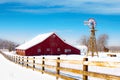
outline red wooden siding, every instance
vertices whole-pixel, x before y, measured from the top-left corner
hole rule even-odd
[[[40,43],[33,46],[26,50],[16,50],[17,53],[21,55],[31,56],[38,55],[58,55],[67,54],[65,55],[74,54],[80,54],[80,50],[75,48],[75,47],[72,46],[68,44],[63,41],[54,33],[55,34],[53,34],[47,38],[47,39]]]

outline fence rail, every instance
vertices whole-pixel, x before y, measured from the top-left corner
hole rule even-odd
[[[98,78],[109,80],[120,80],[120,76],[113,75],[100,73],[96,72],[94,72],[88,71],[88,67],[91,66],[98,66],[102,67],[115,68],[120,68],[120,62],[113,62],[97,61],[88,61],[88,58],[83,58],[83,60],[68,60],[60,59],[60,57],[57,57],[57,59],[48,59],[44,57],[40,58],[24,56],[15,56],[9,55],[2,53],[3,56],[9,60],[15,63],[23,66],[27,68],[34,69],[32,70],[40,71],[42,74],[45,73],[55,76],[56,76],[56,80],[59,80],[57,79],[61,78],[65,80],[76,80],[78,79],[71,77],[73,76],[68,76],[61,74],[61,71],[64,71],[66,73],[73,73],[79,75],[83,75],[82,80],[88,80],[88,76]],[[73,64],[82,65],[83,67],[83,69],[82,70],[78,69],[63,67],[62,68],[61,63]],[[56,64],[54,65],[46,64],[46,62],[53,62]],[[55,69],[55,71],[53,72],[48,70],[48,68],[51,69]],[[38,61],[39,59],[40,63]]]

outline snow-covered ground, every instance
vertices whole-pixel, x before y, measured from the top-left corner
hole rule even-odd
[[[41,74],[40,72],[36,72],[35,70],[35,72],[29,69],[27,69],[23,67],[17,65],[7,60],[1,55],[0,56],[0,62],[1,60],[0,65],[1,65],[0,67],[1,75],[3,75],[2,78],[3,76],[3,80],[25,80],[23,79],[28,80],[39,80],[37,79],[44,80],[55,80],[57,79],[53,76],[52,76],[45,74]],[[109,53],[111,52],[107,53],[101,52],[100,54],[99,52],[99,57],[95,56],[96,57],[90,57],[89,55],[88,60],[91,61],[103,61],[120,62],[120,53]],[[120,76],[120,67],[118,68],[113,68],[101,67],[93,66],[89,66],[89,71],[91,71],[101,73],[110,74]],[[59,56],[61,59],[72,60],[81,60],[85,57],[87,57],[83,54],[81,55],[63,55]],[[65,67],[78,69],[82,69],[82,65],[75,65],[69,64],[71,65],[62,63],[61,62],[60,66]],[[56,59],[58,56],[46,56],[46,58]],[[10,52],[12,53],[7,52],[3,52],[9,55],[16,55],[15,52]],[[118,56],[116,57],[110,57],[106,55],[108,54],[115,54]],[[89,77],[90,80],[103,80],[101,79],[100,79]],[[54,65],[56,63],[46,62],[46,64]],[[79,76],[79,80],[81,80],[80,78],[82,77],[79,75],[74,74],[72,75]],[[35,57],[37,58],[40,56]],[[63,73],[64,75],[64,72],[60,72]],[[5,73],[2,73],[3,72]]]
[[[53,76],[52,76],[45,74],[40,74],[42,73],[35,71],[30,70],[32,69],[28,69],[24,67],[18,65],[10,61],[9,61],[0,54],[0,80],[55,80],[57,79]]]

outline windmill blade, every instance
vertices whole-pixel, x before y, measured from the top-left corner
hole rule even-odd
[[[89,25],[89,21],[84,21],[84,25]]]
[[[90,18],[88,21],[90,26],[92,26],[92,24],[95,28],[96,22],[93,18]]]

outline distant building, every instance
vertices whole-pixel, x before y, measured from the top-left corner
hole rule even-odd
[[[25,44],[21,45],[16,48],[16,53],[20,55],[27,56],[44,55],[61,55],[65,54],[67,55],[74,54],[78,54],[78,55],[80,54],[80,50],[73,46],[67,43],[63,40],[55,33],[51,32],[53,33],[48,33],[39,35],[30,41],[26,42]]]
[[[86,55],[88,49],[87,46],[83,45],[75,45],[75,47],[79,49],[81,51],[81,55],[82,54]]]

